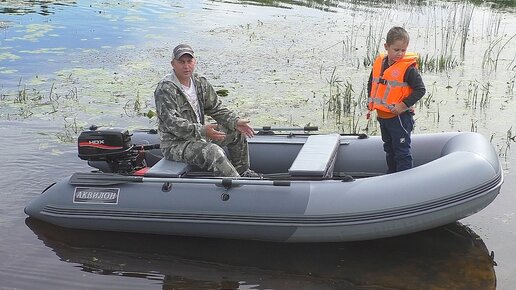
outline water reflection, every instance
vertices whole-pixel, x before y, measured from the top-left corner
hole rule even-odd
[[[13,1],[7,1],[9,2],[2,1],[0,8],[0,14],[10,14],[21,15],[25,14],[36,13],[45,16],[51,15],[55,13],[55,6],[62,6],[75,5],[77,1],[69,1],[65,0],[57,1],[31,1],[15,0]]]
[[[215,2],[221,2],[248,5],[267,6],[279,8],[290,8],[293,6],[299,6],[317,9],[330,12],[335,12],[335,8],[338,8],[340,4],[362,5],[372,7],[381,7],[389,5],[401,5],[416,6],[433,5],[433,2],[429,2],[425,0],[211,0]],[[13,1],[0,1],[0,14],[4,14],[21,15],[35,13],[45,16],[54,15],[59,6],[72,6],[77,5],[77,1],[73,0],[67,0],[51,1],[53,0],[41,1],[15,0]],[[488,3],[494,8],[505,8],[516,7],[516,1],[512,0],[500,0]],[[477,5],[486,5],[485,0],[462,0],[458,2],[467,2]],[[449,0],[443,2],[457,2],[456,0]]]
[[[81,270],[92,273],[147,279],[151,283],[159,281],[164,289],[376,289],[496,289],[496,279],[492,260],[482,239],[468,228],[458,223],[416,234],[393,238],[363,242],[324,244],[281,244],[213,239],[206,239],[76,230],[66,229],[28,218],[25,224],[63,261],[79,264]]]
[[[435,3],[427,0],[212,0],[214,1],[250,5],[269,6],[279,8],[289,8],[292,6],[300,6],[318,9],[330,12],[335,12],[334,8],[337,8],[341,4],[361,5],[365,7],[383,7],[393,5],[422,6],[429,5],[435,5]],[[488,4],[494,8],[503,8],[516,7],[516,1],[512,0],[500,0],[496,1],[490,2]],[[471,3],[477,5],[486,5],[485,0],[447,0],[449,1],[444,0],[443,2],[458,2]]]
[[[237,0],[231,0],[227,1],[223,0],[216,0],[214,1],[222,2],[240,4],[248,5],[267,6],[279,8],[289,8],[292,6],[299,6],[312,8],[319,9],[324,11],[333,12],[332,8],[338,7],[340,0],[245,0],[241,1]]]

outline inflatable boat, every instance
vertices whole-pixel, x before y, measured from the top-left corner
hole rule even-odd
[[[388,175],[381,137],[377,136],[315,133],[309,127],[278,134],[286,128],[263,127],[254,138],[249,139],[251,168],[264,175],[254,178],[221,178],[185,163],[163,159],[158,147],[159,137],[155,129],[130,132],[122,128],[93,128],[80,134],[78,142],[79,157],[87,161],[96,170],[76,173],[50,186],[26,206],[25,213],[33,218],[67,228],[127,232],[285,242],[328,242],[366,240],[400,235],[433,228],[451,223],[480,211],[496,198],[503,182],[503,171],[494,148],[481,134],[469,132],[454,132],[412,135],[412,148],[414,168]]]

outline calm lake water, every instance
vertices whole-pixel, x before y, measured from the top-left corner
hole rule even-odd
[[[0,289],[495,289],[510,290],[516,285],[515,248],[516,178],[513,167],[516,163],[514,148],[516,57],[516,4],[512,0],[489,6],[469,1],[118,1],[0,1],[0,133],[2,137],[0,195]],[[370,69],[368,62],[383,42],[382,38],[393,24],[406,27],[411,37],[409,49],[421,53],[423,77],[429,93],[417,104],[417,133],[444,131],[477,131],[490,138],[505,168],[505,182],[497,199],[483,211],[452,225],[403,237],[352,243],[292,245],[65,230],[28,219],[23,212],[24,206],[50,184],[78,170],[87,170],[87,165],[77,158],[75,139],[78,133],[91,124],[124,126],[130,129],[154,127],[152,92],[157,82],[167,72],[172,47],[181,42],[191,43],[199,57],[198,71],[207,76],[216,88],[229,90],[223,101],[258,126],[273,125],[317,125],[324,131],[378,133],[377,124],[366,122],[363,92]],[[344,104],[340,112],[330,105],[337,102]]]

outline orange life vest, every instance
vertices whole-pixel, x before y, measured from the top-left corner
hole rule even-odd
[[[406,98],[412,93],[413,89],[404,81],[404,77],[407,70],[411,65],[416,65],[417,54],[413,53],[406,53],[404,57],[390,66],[382,73],[382,65],[386,56],[385,54],[380,54],[376,59],[373,65],[372,72],[372,79],[371,92],[369,98],[369,109],[372,110],[376,109],[379,118],[391,118],[397,116],[389,111],[395,104],[399,103]]]

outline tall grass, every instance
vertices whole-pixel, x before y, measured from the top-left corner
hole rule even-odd
[[[428,53],[419,57],[418,64],[421,71],[426,72],[439,72],[450,71],[459,65],[466,58],[466,48],[469,39],[471,22],[473,17],[474,10],[474,6],[467,2],[457,2],[450,5],[449,9],[439,10],[434,6],[429,13],[433,13],[432,17],[428,17],[428,21],[424,35],[429,46],[431,42],[430,36],[433,35],[434,52]]]
[[[477,81],[469,81],[466,88],[466,96],[464,100],[466,108],[475,109],[483,109],[487,108],[490,102],[490,91],[491,85],[488,81],[485,85]],[[456,90],[463,89],[460,82]]]
[[[501,13],[497,12],[492,12],[489,17],[487,21],[487,24],[482,31],[483,31],[483,35],[482,36],[487,39],[490,39],[499,35],[500,27],[501,22],[503,18]]]
[[[446,55],[432,56],[427,53],[424,57],[420,56],[417,60],[418,67],[421,72],[441,72],[448,71],[453,69],[459,65],[459,61],[454,56],[450,55]]]
[[[329,95],[325,95],[325,102],[326,112],[330,114],[335,118],[336,122],[340,124],[343,117],[349,116],[351,111],[352,99],[353,88],[350,82],[343,83],[336,74],[336,66],[333,70],[329,80],[328,79],[329,89]]]
[[[380,18],[384,21],[378,21],[378,19],[373,17],[370,20],[370,24],[368,29],[368,33],[366,37],[366,52],[365,56],[363,60],[363,65],[366,67],[372,65],[379,52],[380,46],[382,42],[383,37],[387,19],[389,18],[384,15]]]
[[[473,14],[474,8],[474,6],[464,5],[461,8],[461,12],[459,20],[460,22],[459,30],[460,38],[460,54],[461,60],[465,60],[465,52],[466,44],[468,37],[469,29],[471,22]]]
[[[507,96],[514,96],[515,91],[516,75],[516,73],[507,83],[507,88],[506,92]]]
[[[500,37],[491,41],[488,47],[484,53],[482,63],[482,69],[489,71],[496,71],[498,66],[498,62],[501,54],[506,47],[510,48],[515,46],[508,45],[516,38],[516,34],[515,34],[503,42],[504,37]]]
[[[24,103],[28,100],[28,96],[26,86],[24,83],[22,87],[22,79],[21,77],[18,83],[17,95],[15,96],[14,103]]]
[[[360,118],[367,102],[367,94],[364,86],[357,97],[353,85],[350,81],[342,81],[336,74],[336,66],[328,80],[329,89],[329,93],[324,95],[323,122],[327,119],[333,119],[336,125],[338,125],[343,132],[356,134],[360,132]]]

